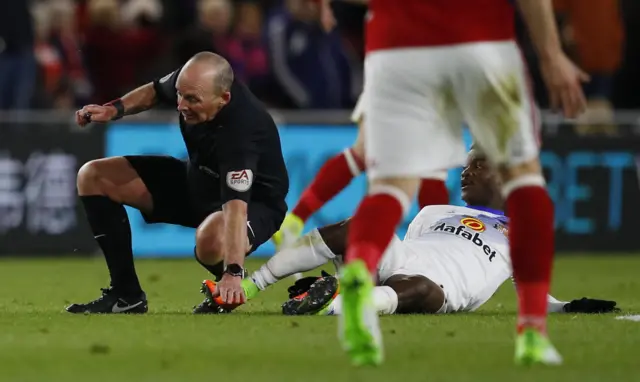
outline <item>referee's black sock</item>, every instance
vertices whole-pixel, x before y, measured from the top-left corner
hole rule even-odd
[[[194,246],[194,255],[196,259],[197,262],[213,275],[215,276],[215,281],[219,281],[222,277],[224,270],[224,262],[222,261],[214,265],[211,265],[203,263],[198,257],[196,252],[196,248]]]
[[[117,293],[126,296],[138,296],[142,291],[135,270],[133,257],[131,229],[126,211],[123,205],[115,202],[105,196],[92,195],[94,196],[80,196],[90,225],[95,238],[104,254],[111,278],[111,286]]]

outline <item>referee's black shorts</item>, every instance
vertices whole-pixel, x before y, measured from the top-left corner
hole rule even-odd
[[[220,200],[207,200],[202,196],[211,191],[211,195],[219,195],[219,190],[213,191],[213,187],[219,188],[219,182],[207,182],[206,174],[190,174],[189,171],[201,171],[192,167],[185,161],[169,156],[125,156],[145,184],[153,199],[153,212],[149,214],[141,212],[144,219],[148,224],[159,223],[164,223],[196,228],[212,213],[221,210]],[[248,227],[247,232],[252,252],[268,240],[280,227],[286,212],[264,203],[251,201],[248,205]]]

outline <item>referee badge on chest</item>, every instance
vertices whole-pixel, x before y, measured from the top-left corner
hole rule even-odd
[[[253,172],[249,169],[244,169],[246,170],[231,171],[227,173],[226,178],[226,182],[229,188],[236,191],[240,192],[244,192],[249,190],[252,184],[253,180]]]

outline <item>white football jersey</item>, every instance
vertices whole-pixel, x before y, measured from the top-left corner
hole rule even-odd
[[[509,255],[508,230],[505,217],[494,211],[482,210],[459,206],[439,205],[424,207],[411,223],[403,242],[395,237],[385,254],[379,268],[379,277],[381,282],[394,274],[423,275],[440,285],[444,290],[447,300],[442,312],[465,311],[473,311],[485,303],[512,274],[511,264]]]

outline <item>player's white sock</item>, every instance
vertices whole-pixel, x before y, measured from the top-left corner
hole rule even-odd
[[[323,240],[318,230],[314,229],[307,234],[301,237],[291,246],[286,248],[272,257],[258,270],[250,276],[258,288],[262,290],[280,280],[296,273],[312,270],[326,263],[336,257]]]
[[[564,306],[569,303],[568,302],[559,300],[550,295],[549,294],[547,298],[548,302],[548,312],[559,313],[563,312]]]
[[[380,314],[394,314],[398,305],[398,297],[396,292],[389,286],[376,286],[373,291],[373,300],[376,311]],[[342,315],[342,296],[338,295],[330,304],[327,314],[330,315]]]

